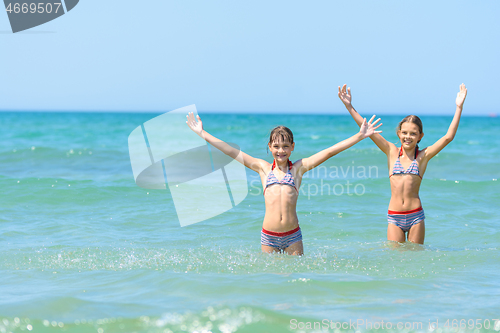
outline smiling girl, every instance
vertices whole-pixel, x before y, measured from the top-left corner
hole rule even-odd
[[[384,139],[381,134],[375,134],[370,137],[374,142],[387,156],[391,189],[391,198],[388,210],[388,219],[387,240],[399,242],[404,242],[408,233],[407,239],[411,242],[423,244],[425,235],[424,213],[419,196],[419,191],[423,176],[426,170],[428,162],[447,145],[452,141],[457,131],[467,91],[466,86],[462,84],[456,99],[456,109],[454,117],[446,134],[432,145],[419,151],[418,144],[424,135],[422,122],[419,117],[412,115],[405,117],[399,124],[397,128],[397,134],[401,144],[400,148]],[[338,95],[351,115],[358,125],[362,125],[363,119],[352,106],[350,88],[346,89],[345,83],[339,90]]]
[[[351,137],[313,155],[299,160],[293,163],[289,159],[295,147],[292,131],[284,126],[278,126],[272,130],[268,145],[274,159],[272,163],[251,156],[241,152],[242,159],[238,158],[239,150],[207,133],[204,129],[200,117],[195,118],[193,113],[189,113],[186,122],[191,129],[202,138],[222,152],[238,161],[259,174],[264,191],[265,213],[261,235],[261,247],[263,252],[282,252],[292,255],[303,255],[303,249],[302,236],[296,211],[296,206],[300,187],[303,175],[308,171],[316,167],[331,157],[352,146],[368,136],[382,132],[375,130],[383,124],[375,125],[380,119],[372,123],[374,116],[367,123],[366,119],[361,119],[359,132]]]

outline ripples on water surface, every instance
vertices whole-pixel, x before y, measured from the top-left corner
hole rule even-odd
[[[406,331],[427,331],[428,324],[438,319],[443,331],[446,319],[500,319],[499,217],[498,204],[500,197],[498,174],[500,140],[496,134],[499,119],[463,118],[456,140],[430,163],[422,185],[421,195],[426,213],[426,242],[424,246],[410,244],[396,245],[386,242],[386,210],[390,195],[385,157],[367,140],[325,163],[326,168],[375,167],[379,172],[361,180],[349,173],[334,179],[323,179],[331,188],[338,183],[363,184],[363,195],[300,195],[298,207],[306,255],[301,258],[260,253],[260,234],[264,205],[262,196],[255,187],[239,206],[211,220],[181,229],[168,191],[139,189],[134,183],[128,155],[127,138],[132,129],[155,115],[71,114],[24,114],[2,113],[4,147],[0,148],[1,224],[0,291],[0,331],[83,332],[298,332],[290,322],[353,321],[423,323],[423,327]],[[247,153],[270,160],[265,150],[268,131],[284,119],[280,116],[237,116],[207,115],[203,117],[206,129],[226,140],[234,139]],[[347,117],[307,116],[288,116],[285,123],[296,135],[296,158],[309,155],[353,134],[356,129]],[[424,146],[444,133],[451,117],[428,117],[423,119],[426,132]],[[322,185],[320,177],[304,178],[302,190]],[[384,126],[396,125],[400,117],[385,117]],[[387,128],[384,133],[389,140],[397,141]],[[249,181],[256,178],[249,172]]]

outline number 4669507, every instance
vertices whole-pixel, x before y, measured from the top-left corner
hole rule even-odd
[[[11,3],[6,7],[6,11],[10,14],[12,12],[16,14],[21,13],[27,14],[25,13],[51,13],[53,12],[58,13],[61,3],[31,3],[30,4],[26,3]]]

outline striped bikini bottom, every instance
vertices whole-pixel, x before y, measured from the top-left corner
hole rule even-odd
[[[394,224],[400,228],[405,232],[409,231],[411,227],[419,223],[425,219],[423,208],[419,206],[419,208],[412,210],[399,212],[395,211],[388,210],[388,223]]]
[[[270,246],[278,249],[282,251],[290,246],[295,243],[302,240],[302,236],[301,232],[300,227],[294,229],[286,232],[274,232],[266,230],[263,228],[261,232],[261,244],[266,246]]]

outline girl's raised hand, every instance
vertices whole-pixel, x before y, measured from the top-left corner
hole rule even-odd
[[[467,94],[467,87],[466,89],[465,84],[462,83],[460,86],[460,91],[461,92],[457,93],[456,103],[457,107],[462,108]]]
[[[374,134],[382,133],[382,131],[377,131],[377,129],[383,124],[381,123],[376,126],[375,126],[381,119],[382,118],[377,119],[374,123],[373,121],[375,117],[375,115],[374,114],[368,122],[367,123],[366,118],[363,118],[363,122],[361,126],[360,127],[360,132],[364,138],[368,137]]]
[[[350,88],[347,88],[347,92],[346,89],[346,84],[344,84],[342,88],[338,87],[339,90],[338,95],[342,102],[347,106],[351,105],[351,95]]]
[[[201,137],[203,137],[202,132],[203,134],[203,124],[198,114],[196,118],[195,118],[193,113],[191,112],[186,116],[187,120],[186,122],[190,129],[192,130]]]

